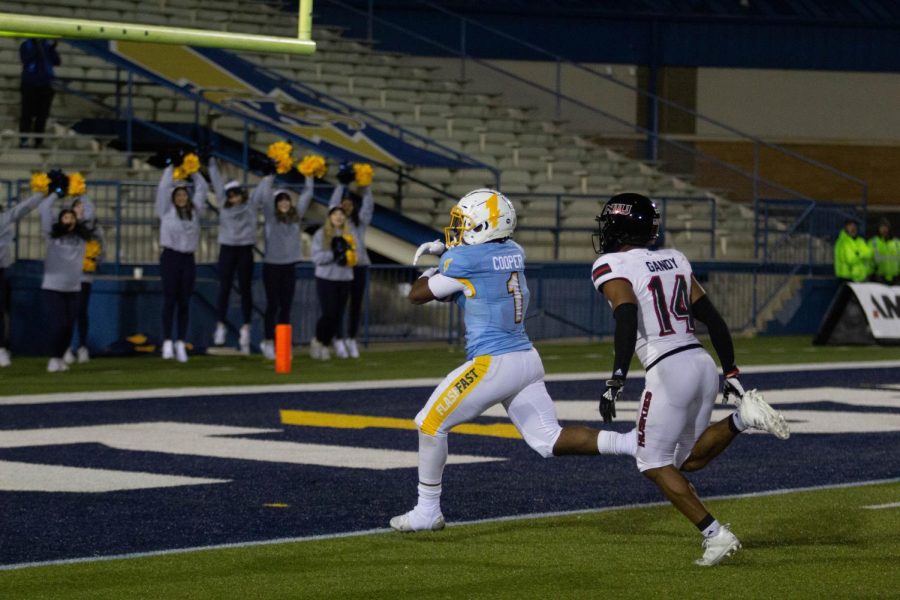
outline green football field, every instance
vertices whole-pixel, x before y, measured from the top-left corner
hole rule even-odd
[[[463,348],[443,345],[399,344],[376,345],[357,360],[312,361],[303,348],[296,348],[293,373],[280,375],[274,373],[273,364],[259,356],[198,356],[183,365],[154,356],[95,359],[84,365],[73,365],[69,372],[51,375],[45,372],[46,358],[14,357],[12,367],[0,370],[0,395],[60,392],[303,383],[388,379],[439,378],[466,360]],[[900,346],[813,346],[809,337],[770,337],[734,338],[738,366],[853,361],[900,360]],[[598,378],[612,369],[612,342],[606,340],[593,342],[537,343],[547,374],[597,372]],[[632,369],[641,368],[635,359]]]
[[[900,520],[898,507],[868,508],[900,501],[900,482],[710,501],[711,511],[730,522],[745,548],[717,567],[701,568],[691,562],[701,554],[699,534],[668,506],[635,507],[571,515],[452,526],[442,532],[410,534],[379,532],[359,536],[33,568],[0,573],[0,592],[3,598],[40,598],[90,599],[157,598],[173,599],[412,598],[896,598],[900,587]]]

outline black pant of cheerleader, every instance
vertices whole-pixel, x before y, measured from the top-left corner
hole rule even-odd
[[[340,322],[340,318],[345,309],[351,286],[351,281],[334,281],[316,278],[317,291],[321,310],[321,316],[316,325],[316,338],[325,345],[330,345],[337,333]]]
[[[238,280],[238,286],[241,303],[242,324],[251,323],[252,307],[253,246],[233,246],[222,244],[220,248],[218,261],[219,281],[219,287],[217,301],[217,315],[218,321],[224,323],[227,317],[231,287],[236,272]]]
[[[194,254],[178,252],[164,247],[160,260],[160,271],[164,298],[162,316],[162,336],[164,340],[171,339],[172,328],[176,306],[178,310],[177,331],[177,340],[185,340],[188,324],[190,300],[194,287],[196,272]]]
[[[78,310],[80,292],[62,292],[51,290],[43,290],[48,315],[51,345],[51,357],[62,359],[70,343]]]
[[[347,326],[346,337],[350,339],[357,339],[361,317],[361,313],[368,281],[368,265],[364,266],[355,266],[353,269],[353,279],[351,283],[349,294],[349,306],[347,312],[348,321]],[[339,318],[336,335],[340,336],[344,330],[343,323],[343,313]]]
[[[274,340],[276,322],[280,324],[291,324],[291,314],[296,282],[296,273],[295,264],[272,264],[264,263],[262,272],[267,301],[264,320],[264,337],[268,340]]]
[[[82,282],[77,314],[76,321],[79,343],[80,346],[87,346],[89,323],[88,310],[92,288],[92,283],[88,282]]]

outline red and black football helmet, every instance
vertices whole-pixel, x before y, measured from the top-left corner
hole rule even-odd
[[[592,236],[592,242],[595,252],[601,254],[618,251],[624,246],[650,247],[655,243],[659,234],[660,214],[654,202],[646,196],[635,193],[622,193],[614,196],[609,200],[596,218],[598,229]]]

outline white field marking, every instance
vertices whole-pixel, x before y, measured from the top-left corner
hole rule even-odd
[[[892,412],[900,403],[900,391],[880,389],[855,389],[849,394],[846,389],[830,387],[764,391],[764,398],[783,413],[793,433],[863,433],[900,431],[900,413]],[[554,402],[559,420],[565,422],[599,422],[598,400],[558,400]],[[884,412],[857,412],[850,410],[820,410],[780,409],[779,404],[805,404],[828,401],[837,402],[853,406],[884,407]],[[617,421],[634,422],[638,409],[638,403],[635,399],[617,402]],[[716,403],[711,419],[715,423],[735,411],[735,406]],[[487,417],[506,418],[506,412],[502,405],[494,405],[483,414]],[[763,433],[752,429],[749,433]]]
[[[443,377],[403,379],[276,385],[233,386],[166,388],[118,391],[72,392],[40,394],[0,396],[0,406],[60,403],[134,400],[150,398],[157,399],[175,399],[190,397],[275,393],[280,394],[327,391],[344,391],[397,388],[434,387],[443,381]],[[900,368],[900,361],[859,361],[847,362],[749,366],[741,369],[744,374],[875,368]],[[602,371],[554,374],[545,376],[546,382],[583,381],[601,381],[608,378],[609,373]],[[630,379],[643,378],[645,371],[630,371]]]
[[[27,568],[132,559],[225,549],[237,549],[268,545],[276,545],[356,537],[394,532],[389,527],[367,530],[299,537],[281,538],[154,551],[130,553],[98,557],[96,556],[66,559],[0,565],[0,571],[18,570]],[[567,511],[532,513],[450,523],[448,527],[521,521],[589,514],[596,514],[619,510],[630,510],[661,506],[668,506],[669,502],[651,502],[646,503]],[[804,492],[851,488],[900,482],[900,478],[886,479],[781,489],[730,495],[708,496],[703,500],[727,500],[785,495]]]
[[[896,508],[900,508],[900,502],[891,503],[876,505],[869,505],[861,507],[864,509],[871,509],[875,510],[880,509]]]
[[[268,462],[377,470],[417,467],[418,462],[417,452],[372,448],[255,439],[236,437],[282,431],[278,429],[262,429],[174,422],[141,422],[77,427],[22,430],[0,430],[0,448],[11,448],[94,443],[121,450]],[[467,464],[502,461],[507,459],[488,456],[450,455],[448,463]],[[4,490],[5,478],[0,477],[0,490]]]
[[[231,480],[199,478],[105,469],[86,468],[7,461],[0,461],[0,491],[14,491],[76,493],[101,493],[119,491],[173,487],[194,485],[227,483]]]

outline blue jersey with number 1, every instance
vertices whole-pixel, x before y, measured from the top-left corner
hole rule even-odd
[[[454,247],[443,254],[440,260],[440,272],[445,276],[457,279],[466,285],[466,291],[458,295],[456,301],[465,310],[466,338],[466,349],[468,358],[485,355],[499,355],[512,352],[531,350],[532,345],[523,325],[529,297],[529,293],[525,278],[525,256],[521,247],[512,240],[499,243],[488,243],[470,246],[464,245]]]

